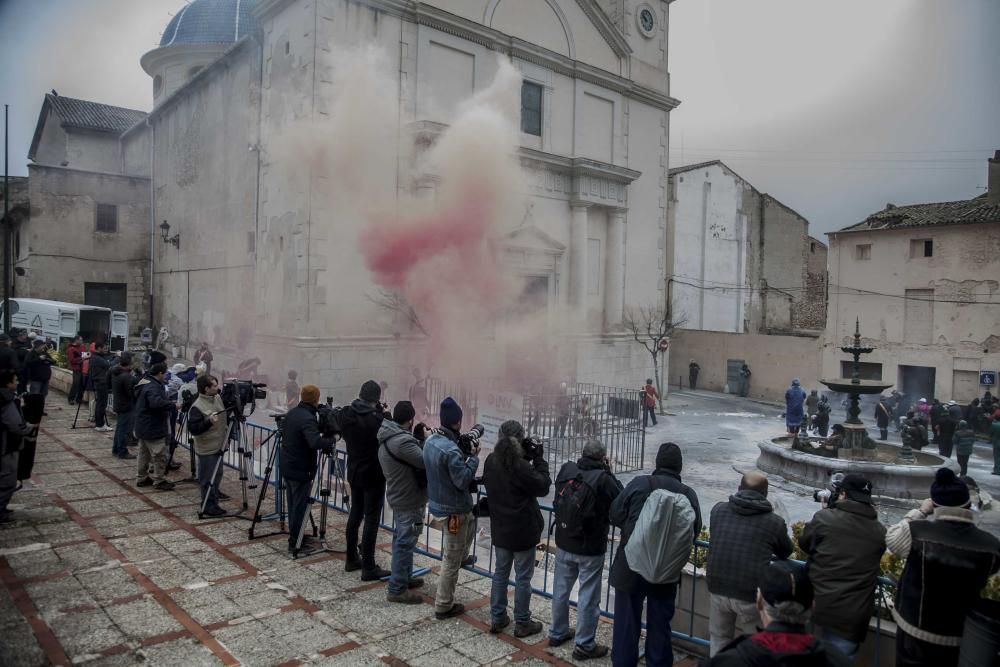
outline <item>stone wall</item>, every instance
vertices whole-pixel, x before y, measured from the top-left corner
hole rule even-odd
[[[750,397],[775,401],[783,400],[784,393],[794,377],[799,377],[805,389],[824,389],[818,382],[821,374],[822,339],[818,337],[777,335],[739,334],[680,330],[674,334],[670,347],[671,388],[677,388],[679,380],[686,389],[688,385],[688,366],[690,359],[695,359],[701,368],[697,388],[723,392],[727,381],[727,359],[746,360],[752,371]],[[739,387],[731,386],[730,391],[735,393]]]
[[[799,330],[821,330],[825,328],[826,320],[827,292],[827,276],[826,263],[828,254],[826,245],[814,238],[806,236],[803,243],[803,260],[805,269],[804,298],[795,302],[792,321],[795,328]]]

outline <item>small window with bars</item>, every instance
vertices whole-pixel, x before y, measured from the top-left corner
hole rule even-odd
[[[113,233],[117,232],[118,224],[118,209],[117,205],[107,204],[97,204],[96,209],[96,231],[99,232]]]
[[[521,129],[524,133],[536,136],[541,136],[542,130],[542,111],[543,89],[541,85],[527,81],[522,83],[521,102]]]

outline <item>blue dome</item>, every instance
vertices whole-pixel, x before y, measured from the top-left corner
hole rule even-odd
[[[180,44],[223,44],[234,43],[256,29],[257,25],[252,13],[257,0],[194,0],[180,10],[172,19],[163,33],[160,44],[161,47]]]

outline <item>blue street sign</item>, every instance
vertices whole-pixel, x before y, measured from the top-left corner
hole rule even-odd
[[[980,370],[979,375],[980,380],[980,385],[992,387],[997,385],[997,370]]]

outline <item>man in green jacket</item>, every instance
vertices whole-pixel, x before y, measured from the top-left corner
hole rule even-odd
[[[216,517],[225,515],[226,511],[218,505],[223,466],[222,460],[228,429],[228,422],[224,404],[219,393],[218,379],[206,374],[197,378],[198,398],[189,410],[188,417],[188,429],[194,440],[194,450],[197,457],[197,474],[201,490],[202,501],[199,516]]]

